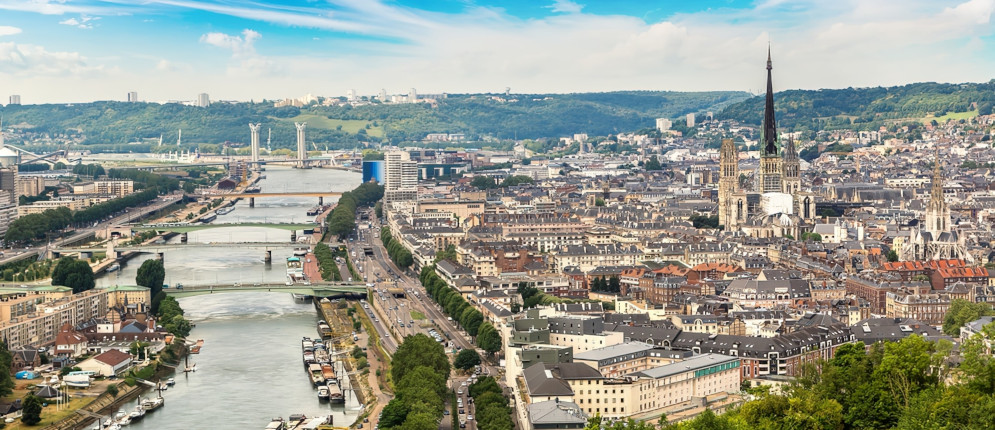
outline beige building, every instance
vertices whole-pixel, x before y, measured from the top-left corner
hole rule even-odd
[[[17,196],[36,196],[44,190],[45,186],[45,178],[38,176],[19,176],[16,183],[17,189]]]
[[[18,217],[22,217],[26,215],[34,214],[38,214],[50,209],[56,209],[60,207],[65,207],[73,211],[81,210],[90,206],[89,199],[58,199],[60,200],[39,201],[29,205],[17,206],[17,213]]]
[[[44,345],[54,342],[59,331],[63,324],[69,324],[74,325],[92,318],[104,317],[108,309],[108,291],[96,289],[36,305],[36,312],[28,314],[0,323],[0,338],[6,339],[9,349],[15,349],[25,345]]]
[[[123,197],[134,192],[134,182],[131,180],[98,180],[91,182],[81,183],[73,185],[73,194],[85,194],[108,195],[114,195],[118,197]]]
[[[150,289],[142,286],[109,286],[101,289],[108,291],[108,306],[113,308],[119,306],[124,307],[130,305],[142,304],[144,308],[151,304]]]

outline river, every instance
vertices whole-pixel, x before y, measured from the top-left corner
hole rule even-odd
[[[190,357],[197,365],[198,372],[175,375],[176,386],[164,392],[165,406],[129,427],[139,429],[261,429],[274,417],[300,413],[310,416],[333,415],[335,426],[350,425],[359,413],[360,404],[349,390],[346,405],[331,405],[319,402],[302,366],[300,340],[304,336],[315,337],[318,317],[312,304],[295,303],[289,293],[246,293],[195,296],[179,300],[187,316],[196,324],[190,339],[204,339],[205,345],[201,353]],[[164,256],[167,283],[281,282],[286,279],[285,257],[292,255],[292,246],[273,248],[273,264],[265,264],[261,249],[197,248],[167,251]],[[327,169],[300,170],[280,167],[267,167],[266,176],[259,184],[263,192],[287,192],[316,190],[349,191],[361,182],[361,174]],[[217,219],[214,223],[251,222],[303,222],[307,217],[305,211],[318,203],[316,198],[257,199],[254,209],[245,201],[239,202],[234,211]],[[290,231],[253,227],[232,227],[196,231],[189,234],[188,242],[253,241],[288,242]],[[97,279],[98,285],[133,285],[138,266],[153,255],[141,255],[125,263],[119,271]],[[132,402],[124,407],[129,411],[136,402]]]

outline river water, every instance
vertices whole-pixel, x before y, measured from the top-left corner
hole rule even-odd
[[[332,415],[336,426],[349,426],[359,413],[360,405],[351,391],[347,391],[345,406],[320,403],[303,368],[300,345],[301,337],[316,337],[317,314],[312,304],[295,303],[290,294],[245,292],[195,296],[179,300],[187,316],[196,324],[190,339],[204,339],[205,345],[201,353],[190,357],[191,363],[197,363],[197,372],[175,375],[176,386],[164,392],[165,406],[129,427],[137,429],[261,429],[274,417],[300,413],[310,416]],[[285,258],[293,254],[292,246],[273,247],[273,264],[265,264],[262,249],[194,248],[167,251],[164,257],[167,284],[184,283],[281,282],[286,279]],[[267,167],[266,176],[260,183],[263,192],[287,192],[320,190],[347,191],[356,187],[362,179],[358,173],[324,169],[299,170],[279,167]],[[257,200],[254,208],[249,208],[247,201],[241,201],[231,213],[219,217],[214,223],[250,222],[302,222],[307,219],[306,210],[317,204],[317,198],[275,198]],[[251,227],[232,227],[196,231],[188,234],[188,242],[288,242],[291,234],[286,230]],[[153,255],[141,255],[125,263],[119,271],[97,279],[98,285],[133,285],[138,266]],[[133,402],[123,408],[128,411],[135,406]]]

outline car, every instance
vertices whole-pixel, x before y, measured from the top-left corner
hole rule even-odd
[[[443,414],[446,416],[450,415],[450,414],[449,410],[444,410]]]
[[[460,428],[466,428],[466,422],[464,421],[460,421]]]
[[[465,413],[464,409],[459,409],[459,413],[460,415],[464,415]]]
[[[410,319],[409,324],[412,325],[414,324],[413,320],[411,320]]]
[[[465,392],[464,391],[462,388],[458,390],[458,394],[461,395]]]
[[[473,421],[474,419],[473,415],[471,414],[469,415],[467,415],[467,421]]]

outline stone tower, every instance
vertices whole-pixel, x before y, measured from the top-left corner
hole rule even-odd
[[[768,49],[767,72],[767,82],[764,115],[761,133],[761,146],[760,151],[761,155],[758,178],[758,185],[757,189],[760,193],[783,192],[782,183],[782,164],[780,142],[777,135],[772,84],[772,64],[769,50]]]
[[[926,229],[935,241],[942,233],[950,231],[951,215],[950,210],[946,203],[943,191],[943,180],[939,157],[937,153],[931,186],[930,199],[926,209]]]
[[[789,138],[783,152],[782,165],[782,192],[793,195],[795,195],[801,190],[800,167],[800,162],[792,136]]]
[[[732,194],[739,190],[738,152],[735,144],[732,139],[722,139],[720,155],[720,168],[718,200],[718,207],[719,225],[724,226],[727,230],[731,227],[737,224],[732,206],[733,202]]]
[[[250,142],[251,156],[252,168],[258,169],[259,157],[259,132],[261,128],[261,123],[249,123],[250,133]]]

